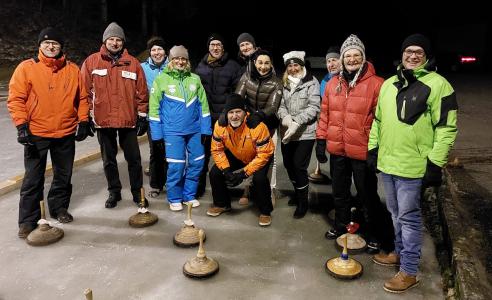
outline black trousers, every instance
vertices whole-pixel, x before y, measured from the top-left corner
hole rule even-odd
[[[361,222],[361,231],[366,235],[369,240],[375,240],[380,242],[384,250],[392,250],[394,238],[392,222],[391,217],[386,207],[382,204],[377,191],[377,177],[375,173],[369,170],[365,161],[353,159],[344,156],[330,155],[331,163],[333,167],[333,172],[332,183],[335,211],[335,229],[345,232],[345,227],[350,221],[350,211],[351,207],[350,198],[350,191],[352,180],[352,176],[356,188],[358,208],[363,210]]]
[[[149,159],[150,179],[150,187],[156,189],[162,190],[166,183],[167,175],[168,164],[166,160],[165,151],[165,147],[163,148],[155,147],[152,141],[151,132],[149,129],[147,132],[149,143],[150,155]]]
[[[117,138],[118,137],[120,146],[123,150],[125,159],[128,165],[128,169],[131,189],[133,196],[140,197],[140,190],[143,184],[143,178],[140,152],[135,128],[103,128],[97,130],[97,135],[100,146],[103,163],[104,172],[108,183],[108,191],[111,193],[120,193],[122,188],[120,180],[116,156],[118,151]]]
[[[271,193],[270,184],[267,175],[271,159],[266,165],[252,175],[254,188],[253,191],[253,196],[256,204],[257,204],[261,214],[265,215],[269,215],[273,210],[271,199]],[[214,164],[209,173],[209,178],[211,187],[214,206],[221,207],[231,207],[231,200],[229,191],[226,185],[225,178],[221,170]],[[226,151],[226,155],[230,164],[231,170],[237,170],[246,166],[243,162],[239,160],[228,151]]]
[[[293,184],[295,188],[300,189],[305,187],[309,184],[307,168],[308,168],[311,157],[313,147],[315,140],[302,140],[300,141],[292,141],[286,144],[281,143],[281,149],[283,160],[284,165],[286,169],[290,180]]]
[[[44,185],[45,179],[44,175],[47,162],[47,155],[49,150],[52,163],[53,171],[53,179],[47,199],[50,215],[56,219],[57,213],[61,208],[68,209],[72,192],[71,178],[75,153],[75,142],[74,135],[70,135],[62,138],[46,138],[34,136],[33,139],[34,146],[24,146],[24,159],[25,173],[20,192],[19,213],[19,224],[26,223],[35,226],[41,215],[39,202],[44,198]]]

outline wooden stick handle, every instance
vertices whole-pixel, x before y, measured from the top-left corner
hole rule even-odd
[[[193,207],[192,203],[188,202],[186,203],[187,205],[187,216],[188,220],[192,221],[191,220],[191,217],[192,205]]]
[[[92,290],[88,288],[88,290],[87,288],[84,292],[84,294],[86,298],[86,300],[93,300],[93,297]]]
[[[198,234],[199,236],[199,247],[197,255],[198,258],[202,258],[206,257],[205,251],[203,245],[204,237],[204,233],[203,229],[200,229]]]
[[[44,200],[41,200],[40,203],[41,215],[41,219],[45,219],[45,211]]]
[[[143,187],[141,187],[140,204],[141,202],[142,207],[144,207],[145,201],[145,191]]]

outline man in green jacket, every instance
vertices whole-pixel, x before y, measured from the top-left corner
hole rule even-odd
[[[367,162],[370,168],[381,171],[387,206],[392,216],[395,233],[395,252],[387,254],[380,253],[374,256],[373,261],[378,264],[389,266],[400,266],[400,271],[384,284],[384,290],[398,294],[418,284],[417,275],[422,244],[423,228],[420,201],[421,189],[430,186],[440,186],[442,179],[442,167],[446,164],[449,152],[455,140],[457,132],[457,104],[455,92],[447,80],[436,72],[429,39],[420,34],[413,34],[406,38],[401,46],[402,60],[395,75],[384,82],[381,88],[374,121],[371,129],[368,147],[369,152]]]

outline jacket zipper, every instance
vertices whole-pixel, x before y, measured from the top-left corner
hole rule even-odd
[[[402,107],[400,114],[400,118],[403,120],[405,119],[405,115],[406,101],[406,96],[404,96],[404,99]]]

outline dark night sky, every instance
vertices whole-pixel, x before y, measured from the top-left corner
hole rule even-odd
[[[411,33],[419,32],[429,36],[437,53],[446,54],[450,53],[471,54],[484,57],[487,49],[491,49],[492,31],[487,13],[477,1],[467,1],[457,5],[444,4],[427,1],[395,1],[390,4],[373,1],[357,2],[331,1],[297,1],[297,4],[285,4],[279,1],[274,2],[253,0],[247,1],[216,1],[183,0],[174,2],[160,1],[161,16],[159,32],[170,44],[183,44],[189,48],[191,57],[201,57],[207,52],[206,41],[211,32],[221,33],[227,41],[227,50],[235,56],[237,52],[236,37],[243,32],[250,32],[256,39],[259,46],[273,52],[276,65],[280,64],[280,55],[291,50],[305,50],[308,56],[323,56],[330,45],[336,44],[340,45],[349,34],[353,33],[358,35],[366,46],[366,55],[375,62],[377,68],[390,69],[393,61],[399,59],[399,51],[402,40]],[[139,26],[138,22],[129,22],[125,12],[131,12],[136,10],[119,6],[119,12],[114,17],[125,26]]]

